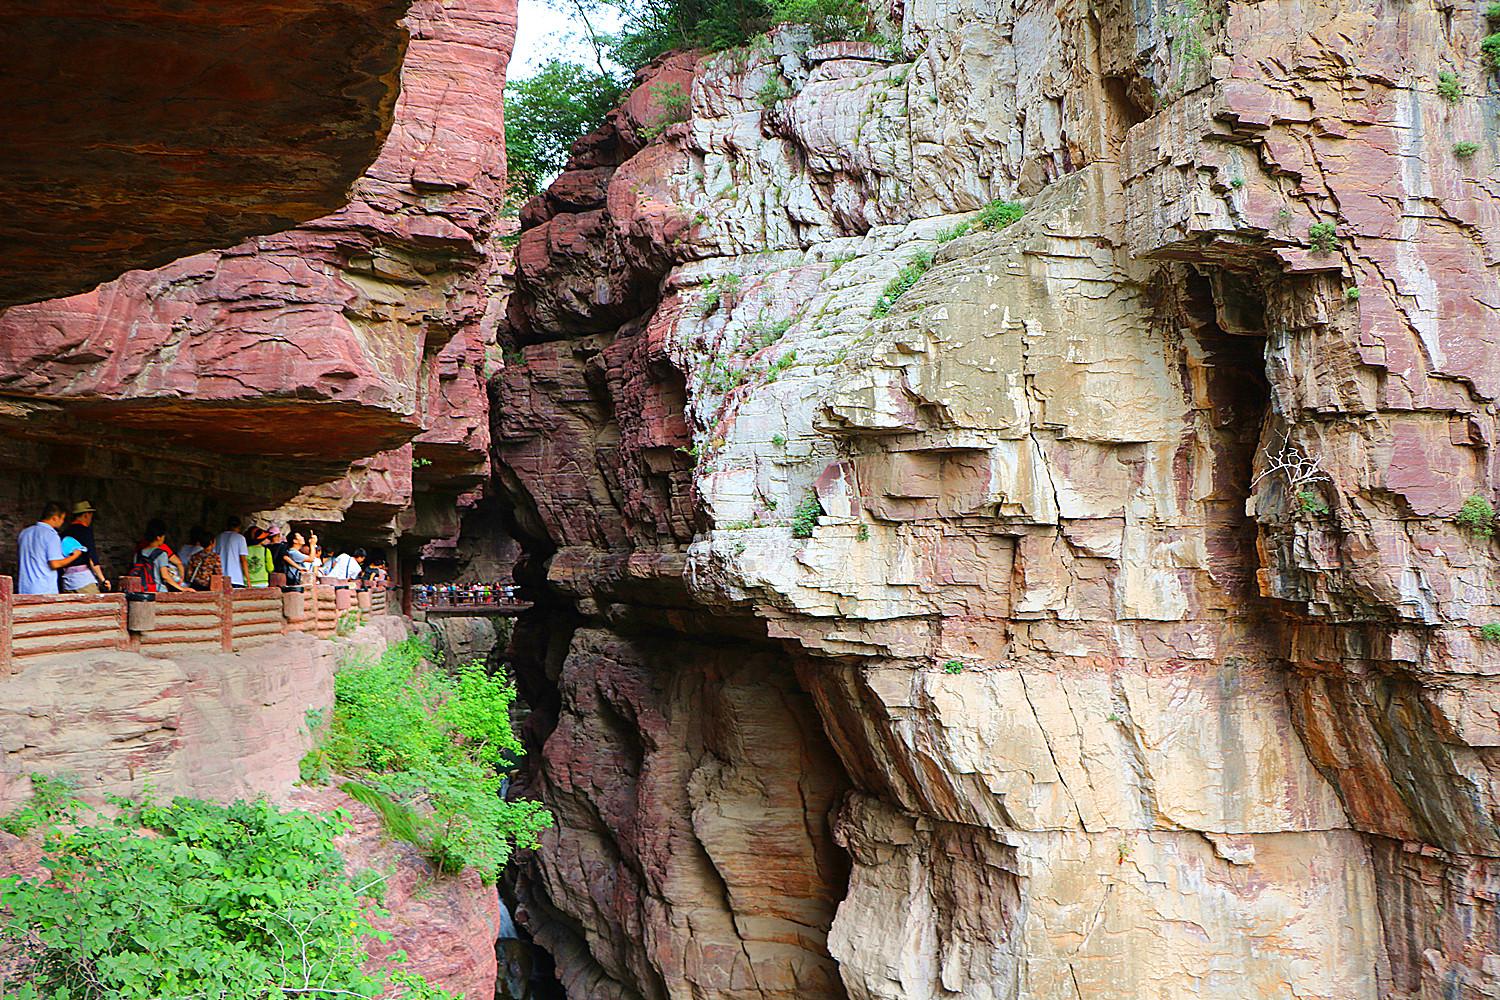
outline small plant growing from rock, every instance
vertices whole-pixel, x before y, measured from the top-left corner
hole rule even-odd
[[[869,526],[866,524],[860,524],[856,533],[856,540],[860,542],[865,542],[869,540],[870,536]]]
[[[659,110],[657,117],[642,129],[642,137],[648,142],[653,141],[664,133],[671,125],[688,120],[690,105],[689,97],[680,84],[674,83],[652,84],[649,91]]]
[[[1339,244],[1334,223],[1330,222],[1321,222],[1310,225],[1308,232],[1308,238],[1315,252],[1322,254],[1329,254],[1334,252]]]
[[[778,433],[772,436],[771,441],[772,445],[778,448],[784,448],[787,441],[785,435]]]
[[[1243,188],[1246,182],[1243,177],[1235,177],[1231,179],[1230,183],[1233,188],[1237,190]]]
[[[915,284],[933,266],[934,256],[930,251],[922,251],[910,262],[902,267],[894,277],[885,286],[872,311],[872,318],[882,318],[888,315],[898,299]]]
[[[350,635],[365,623],[363,611],[357,608],[352,608],[339,615],[335,629],[335,635],[342,637]]]
[[[767,370],[767,383],[773,383],[787,370],[795,365],[797,355],[796,350],[791,350],[770,365]]]
[[[1483,62],[1493,70],[1500,69],[1500,33],[1492,33],[1483,39],[1480,46]]]
[[[1483,625],[1480,630],[1480,634],[1482,638],[1488,641],[1500,641],[1500,621]]]
[[[1319,492],[1309,489],[1298,490],[1297,497],[1299,507],[1302,512],[1317,517],[1327,516],[1332,510]]]
[[[1020,202],[997,199],[983,207],[973,221],[974,228],[980,230],[998,231],[1018,221],[1024,216],[1025,208]]]
[[[759,88],[756,94],[756,98],[762,109],[771,110],[777,104],[791,97],[791,92],[786,86],[779,75],[773,75]]]
[[[951,675],[963,673],[965,666],[961,660],[953,659],[946,662],[943,667],[944,672]]]
[[[1460,101],[1463,97],[1463,91],[1459,80],[1455,73],[1445,70],[1438,73],[1437,93],[1441,98],[1451,103]]]
[[[1351,286],[1345,290],[1345,298],[1349,301],[1353,302],[1360,300],[1361,292],[1358,286]]]
[[[793,538],[804,539],[811,538],[818,523],[819,518],[823,512],[821,504],[815,492],[810,492],[797,506],[791,521],[791,533]]]
[[[32,796],[25,806],[0,819],[0,831],[22,838],[39,829],[50,829],[61,823],[72,822],[83,805],[76,797],[77,780],[67,776],[50,776],[34,772],[30,777]]]
[[[1482,538],[1488,538],[1493,535],[1495,511],[1490,501],[1481,495],[1475,493],[1465,500],[1454,520],[1460,527]]]
[[[1466,159],[1471,157],[1479,150],[1479,144],[1473,141],[1465,140],[1454,144],[1453,149],[1454,155],[1461,159]]]

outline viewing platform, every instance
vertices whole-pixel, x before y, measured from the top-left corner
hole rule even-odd
[[[533,607],[532,602],[520,601],[501,595],[478,596],[467,594],[422,596],[413,594],[412,610],[414,614],[420,613],[424,618],[443,617],[517,617],[523,612]]]
[[[341,623],[352,612],[380,616],[401,603],[385,591],[359,591],[322,584],[287,590],[279,573],[268,588],[230,588],[225,577],[215,577],[210,591],[144,595],[120,593],[42,595],[15,595],[12,577],[0,576],[0,676],[16,673],[33,661],[48,657],[98,651],[125,650],[165,657],[181,653],[232,652],[301,631],[324,639],[337,634]]]

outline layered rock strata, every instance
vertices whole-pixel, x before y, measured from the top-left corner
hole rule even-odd
[[[559,812],[559,827],[519,879],[525,918],[574,997],[1481,998],[1497,989],[1495,685],[1479,627],[1496,618],[1491,540],[1453,521],[1467,496],[1492,498],[1494,230],[1492,80],[1479,59],[1486,18],[1475,6],[1008,7],[900,8],[898,52],[864,43],[822,44],[787,28],[745,51],[661,62],[525,214],[507,333],[524,356],[498,379],[494,457],[535,608],[512,647],[534,712],[531,786]],[[1022,221],[989,231],[972,212],[1000,198],[1025,201]],[[670,123],[672,85],[691,97],[688,120]],[[910,290],[881,299],[904,267]]]
[[[177,257],[290,227],[332,212],[347,202],[349,185],[372,163],[391,124],[407,37],[400,23],[410,0],[252,0],[248,3],[187,5],[156,0],[113,0],[87,5],[45,0],[0,11],[0,29],[8,41],[9,56],[0,67],[0,86],[9,97],[0,113],[0,169],[11,186],[10,205],[0,226],[4,266],[0,273],[0,307],[80,292],[128,269],[161,266]]]
[[[484,376],[492,333],[485,319],[489,272],[505,251],[491,243],[505,183],[501,91],[515,27],[513,0],[424,1],[414,4],[404,24],[410,35],[392,127],[378,155],[340,210],[283,232],[125,276],[79,296],[6,310],[0,317],[0,463],[31,474],[16,486],[21,515],[64,485],[72,496],[128,491],[120,482],[143,486],[145,495],[109,497],[118,510],[180,513],[187,524],[224,504],[241,511],[287,505],[283,514],[336,521],[349,511],[351,536],[393,538],[403,516],[414,525],[413,493],[429,492],[439,508],[486,478],[488,433]],[[457,524],[451,516],[426,535],[435,538]]]

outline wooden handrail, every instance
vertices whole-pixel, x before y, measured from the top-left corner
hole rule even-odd
[[[331,637],[338,626],[333,588],[311,583],[302,589],[306,602],[301,620],[288,621],[284,599],[285,575],[273,574],[271,586],[264,588],[231,588],[224,577],[215,577],[209,591],[165,592],[143,596],[139,580],[126,580],[123,592],[92,594],[16,595],[12,578],[0,575],[0,677],[16,672],[30,657],[121,648],[152,655],[154,649],[215,648],[228,652],[236,648],[236,610],[244,642],[261,641],[278,634],[305,631],[319,637]],[[149,600],[150,611],[144,614],[128,613],[131,601]],[[376,612],[389,610],[389,599],[375,605]]]

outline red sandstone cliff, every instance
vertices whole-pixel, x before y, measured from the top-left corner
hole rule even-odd
[[[287,228],[332,211],[347,202],[348,187],[371,162],[390,128],[406,36],[399,22],[410,0],[252,0],[231,4],[184,4],[153,0],[100,0],[84,7],[59,0],[39,0],[0,11],[8,53],[0,69],[0,87],[8,97],[0,111],[0,171],[10,184],[10,204],[0,225],[0,306],[81,291],[131,268],[157,266],[188,253]]]
[[[81,296],[9,309],[0,315],[0,467],[27,472],[2,489],[5,507],[28,510],[53,492],[89,496],[115,517],[109,537],[122,546],[135,518],[166,510],[186,523],[289,503],[286,513],[337,522],[352,506],[351,538],[392,538],[398,516],[414,527],[413,492],[427,492],[439,508],[481,481],[486,471],[485,344],[494,339],[485,318],[488,275],[506,256],[492,241],[505,182],[501,90],[514,31],[513,0],[466,0],[462,3],[417,2],[405,22],[410,37],[393,124],[378,157],[353,188],[353,200],[339,211],[285,232],[181,260],[153,271],[134,271]],[[351,463],[359,463],[358,486],[345,485]],[[428,538],[448,533],[453,520],[433,526]]]

